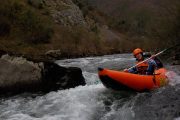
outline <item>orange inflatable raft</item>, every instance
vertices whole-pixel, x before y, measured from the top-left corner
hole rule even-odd
[[[150,90],[164,86],[168,83],[168,80],[166,75],[165,75],[167,71],[165,68],[161,68],[157,70],[156,70],[154,75],[143,75],[135,74],[124,72],[123,72],[112,70],[100,68],[98,68],[98,74],[100,79],[104,85],[105,86],[108,88],[114,89],[117,90],[127,90],[144,91]]]

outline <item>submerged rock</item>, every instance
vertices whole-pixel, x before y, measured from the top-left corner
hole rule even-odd
[[[52,62],[42,62],[36,63],[29,61],[28,62],[25,58],[19,57],[12,57],[8,55],[3,55],[0,59],[0,94],[12,93],[33,92],[40,92],[38,91],[48,92],[52,90],[65,89],[75,87],[79,85],[85,85],[85,81],[83,75],[82,77],[82,72],[80,68],[68,68],[62,67]]]

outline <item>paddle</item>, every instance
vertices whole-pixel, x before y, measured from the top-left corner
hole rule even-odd
[[[137,66],[153,58],[154,57],[155,57],[165,52],[166,51],[171,49],[175,47],[180,45],[180,44],[176,44],[176,45],[170,47],[161,51],[154,55],[153,55],[147,59],[143,60],[145,61],[140,62],[137,64],[127,69],[128,70],[132,69],[132,68]]]

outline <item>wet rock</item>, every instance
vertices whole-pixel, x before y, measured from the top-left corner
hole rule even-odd
[[[53,90],[64,89],[75,87],[81,85],[85,85],[85,81],[83,75],[82,77],[82,73],[81,69],[73,67],[69,68],[62,67],[58,65],[53,62],[42,62],[36,63],[29,61],[22,57],[12,57],[8,55],[3,55],[0,59],[0,94],[7,94],[5,93],[15,94],[25,92],[37,92],[41,91],[44,92],[48,92]]]
[[[0,92],[1,94],[9,92],[21,92],[26,91],[30,89],[35,90],[36,85],[41,83],[41,69],[39,65],[42,63],[39,63],[39,64],[28,61],[24,58],[20,57],[12,57],[8,55],[3,55],[0,60]]]
[[[45,55],[51,58],[59,58],[61,55],[61,51],[59,50],[50,50],[46,52]]]
[[[0,57],[5,54],[7,54],[7,52],[3,50],[0,50]]]
[[[47,62],[45,63],[44,64],[43,77],[44,85],[42,86],[46,87],[43,89],[47,91],[51,90],[64,89],[71,88],[81,85],[85,85],[85,81],[83,75],[82,77],[82,72],[80,68],[72,67],[68,68],[62,67],[54,63],[48,62]]]

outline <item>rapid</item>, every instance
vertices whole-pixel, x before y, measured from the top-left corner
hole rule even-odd
[[[56,63],[62,66],[69,67],[78,67],[82,69],[83,75],[86,81],[86,86],[78,86],[78,87],[65,90],[54,91],[44,95],[39,94],[35,94],[25,93],[18,95],[6,98],[0,98],[0,120],[140,120],[138,119],[145,120],[174,120],[180,120],[180,66],[165,65],[168,70],[171,70],[168,74],[170,81],[169,85],[149,92],[137,93],[139,92],[116,91],[105,88],[100,81],[97,74],[97,68],[99,67],[113,69],[118,70],[122,70],[129,67],[133,65],[135,60],[131,54],[118,54],[114,55],[109,55],[97,57],[90,57],[74,59],[57,60]]]

